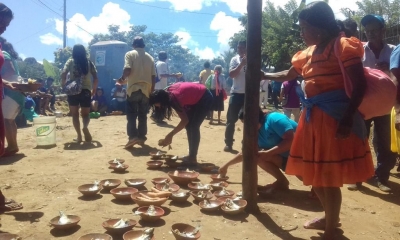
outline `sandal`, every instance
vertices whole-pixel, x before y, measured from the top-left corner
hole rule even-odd
[[[307,222],[302,226],[306,229],[308,229],[325,230],[326,222],[325,218],[314,218],[314,219]],[[342,223],[341,225],[340,221],[339,221],[336,226],[337,228],[341,227]]]
[[[90,142],[92,141],[92,137],[88,129],[89,128],[83,128],[82,130],[84,134],[85,140],[86,142]]]
[[[272,183],[271,183],[264,186],[257,186],[257,191],[262,192],[271,192],[277,190],[289,190],[289,185],[285,185],[285,186],[280,184],[276,182]]]
[[[13,203],[5,204],[4,206],[0,206],[0,212],[7,212],[12,211],[19,210],[23,208],[22,204],[14,202]]]
[[[139,139],[135,138],[130,140],[129,140],[127,144],[126,144],[124,148],[127,149],[134,146],[134,145],[139,143]]]

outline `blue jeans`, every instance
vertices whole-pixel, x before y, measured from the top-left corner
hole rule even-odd
[[[115,111],[120,111],[125,112],[126,101],[120,102],[115,98],[114,97],[111,101],[112,110]]]
[[[244,100],[245,94],[233,93],[232,93],[230,98],[229,100],[229,104],[227,114],[227,119],[225,133],[225,142],[226,146],[232,147],[234,140],[233,138],[235,130],[235,124],[238,120],[238,116],[239,112],[244,105]]]
[[[138,138],[141,140],[147,140],[146,136],[147,134],[147,116],[149,105],[149,98],[140,90],[135,92],[134,92],[129,96],[127,98],[126,105],[127,127],[127,133],[130,140],[134,138]],[[138,125],[136,125],[136,120],[138,120]]]
[[[374,148],[377,158],[377,166],[375,170],[375,176],[380,182],[385,183],[388,181],[390,174],[391,169],[395,167],[397,154],[392,152],[390,147],[391,143],[391,139],[390,126],[391,122],[390,115],[391,114],[382,116],[375,117],[366,121],[366,125],[369,137],[370,128],[373,120],[374,124],[373,143]]]

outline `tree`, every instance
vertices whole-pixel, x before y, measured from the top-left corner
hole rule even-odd
[[[59,85],[60,81],[60,70],[56,65],[49,62],[45,59],[43,61],[43,65],[45,73],[47,76],[53,78],[55,80],[55,84],[58,85]]]
[[[67,47],[65,48],[59,48],[54,52],[55,60],[54,62],[57,68],[59,69],[63,69],[64,66],[68,59],[72,57],[72,49],[71,47]]]
[[[38,79],[38,78],[42,79],[46,79],[46,74],[43,65],[37,62],[35,58],[31,57],[27,57],[24,61],[17,61],[18,66],[21,77],[25,78],[29,78]]]

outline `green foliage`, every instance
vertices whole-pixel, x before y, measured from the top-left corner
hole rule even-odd
[[[57,85],[59,85],[60,81],[60,70],[53,64],[49,62],[45,59],[43,61],[43,65],[45,73],[47,76],[48,77],[52,77],[55,81],[54,83]]]
[[[64,66],[68,59],[72,57],[72,49],[71,47],[67,47],[65,48],[59,48],[54,52],[55,60],[54,62],[57,68],[59,69],[63,69]]]
[[[21,77],[26,78],[31,78],[36,79],[40,78],[41,79],[45,79],[47,78],[43,65],[37,62],[35,58],[30,57],[24,59],[26,60],[22,61],[17,61],[18,66]]]

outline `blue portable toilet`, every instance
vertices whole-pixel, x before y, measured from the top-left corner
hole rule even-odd
[[[112,79],[117,79],[121,77],[123,71],[125,54],[132,49],[128,44],[124,42],[111,40],[112,41],[104,41],[98,42],[94,44],[90,47],[90,59],[95,65],[97,69],[99,81],[99,85],[104,89],[104,95],[106,96],[108,104],[112,103],[111,102],[111,91],[115,85],[115,81]]]

